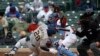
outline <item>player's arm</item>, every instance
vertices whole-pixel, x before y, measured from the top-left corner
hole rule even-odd
[[[86,36],[85,35],[85,31],[83,29],[81,32],[77,30],[76,29],[75,34],[80,37]]]

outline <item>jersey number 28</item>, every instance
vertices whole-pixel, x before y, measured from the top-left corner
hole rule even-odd
[[[40,40],[40,36],[39,33],[40,35],[39,31],[39,29],[36,33],[35,31],[34,34],[36,41],[39,41]]]

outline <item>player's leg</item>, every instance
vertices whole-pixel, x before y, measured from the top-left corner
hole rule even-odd
[[[59,56],[63,56],[62,52],[61,51],[61,46],[60,46],[58,47],[57,48],[58,52],[57,55]]]
[[[67,49],[63,46],[59,47],[58,48],[58,56],[66,55],[67,56],[76,56],[74,53]]]
[[[15,45],[9,52],[5,53],[5,56],[11,56],[15,55],[15,54],[19,48],[23,45],[27,45],[25,44],[26,42],[26,38],[22,38],[24,39],[20,39]]]

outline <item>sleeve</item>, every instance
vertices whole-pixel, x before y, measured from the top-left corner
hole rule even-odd
[[[70,33],[74,33],[74,31],[72,27],[70,26],[69,25]]]
[[[40,11],[37,16],[38,19],[41,19],[43,17],[43,13],[44,12]]]
[[[84,29],[82,32],[76,31],[76,35],[80,37],[81,37],[85,36],[84,32],[85,34]]]
[[[10,6],[8,6],[5,11],[5,13],[6,15],[9,11]]]

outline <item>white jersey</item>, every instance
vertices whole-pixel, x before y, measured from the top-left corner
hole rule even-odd
[[[58,42],[59,46],[63,45],[62,44],[62,41],[64,40],[60,39]]]
[[[50,8],[48,12],[46,12],[43,10],[39,11],[38,16],[37,14],[37,18],[43,21],[47,21],[48,20],[50,15],[53,13],[51,9]]]
[[[68,26],[67,27],[68,23],[66,23],[66,27],[63,29],[70,30],[68,31],[64,31],[64,35],[65,39],[63,40],[59,40],[59,44],[62,45],[64,45],[67,50],[68,48],[69,47],[78,40],[77,39],[77,38],[75,34],[73,34],[74,32],[72,28],[70,27],[72,26]],[[60,24],[60,20],[58,20],[57,23],[58,26],[62,25]]]
[[[69,47],[78,40],[77,39],[77,38],[75,34],[71,34],[67,36],[66,36],[64,40],[63,39],[62,43],[65,47],[67,50],[68,48]]]
[[[26,41],[26,38],[21,39],[16,43],[16,45],[15,45],[18,49],[19,47],[24,46],[28,47],[28,48],[32,48],[32,46],[34,47],[34,46],[40,46],[40,45],[43,45],[44,46],[48,40],[48,35],[47,35],[47,26],[44,23],[41,22],[39,22],[39,27],[33,31],[32,31],[29,37],[30,40],[29,41]],[[33,46],[33,45],[35,45]]]
[[[65,32],[64,35],[67,36],[73,33],[74,32],[71,26],[67,25],[69,24],[67,22],[66,25],[65,29],[70,31],[63,31]],[[59,26],[61,26],[60,21],[59,19],[57,22],[58,27]]]
[[[68,26],[64,29],[68,29],[70,31],[65,31],[65,36],[67,36],[75,32],[73,30],[71,27],[72,26]]]

